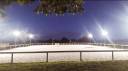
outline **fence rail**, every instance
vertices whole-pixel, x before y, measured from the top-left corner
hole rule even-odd
[[[69,52],[74,52],[75,53],[75,52],[78,52],[79,53],[79,56],[80,58],[79,59],[80,59],[80,61],[85,61],[83,60],[83,56],[85,56],[83,55],[83,52],[85,53],[85,52],[88,53],[88,52],[110,52],[111,53],[111,60],[114,60],[115,54],[114,54],[115,52],[128,52],[128,49],[125,49],[125,50],[78,50],[78,51],[76,50],[76,51],[31,51],[31,52],[0,52],[0,54],[8,54],[12,56],[10,57],[10,61],[9,61],[10,63],[14,63],[14,54],[21,54],[24,53],[24,54],[29,54],[30,53],[36,54],[36,53],[46,53],[46,59],[45,60],[46,60],[46,62],[49,62],[49,53],[69,53]],[[119,45],[119,44],[105,44],[104,46],[112,46],[112,47],[117,47],[118,46],[118,47],[122,47],[122,45]],[[100,44],[99,43],[89,43],[89,45],[97,45],[97,46],[103,46]],[[21,46],[31,46],[29,44],[21,44],[21,45],[17,45],[17,48],[19,46],[20,48]],[[10,45],[10,47],[14,47],[15,45]],[[40,43],[40,45],[46,45],[42,43]],[[32,44],[32,45],[39,45],[39,44]],[[56,44],[50,44],[50,45],[56,45]],[[63,45],[63,44],[57,44],[57,45]],[[69,43],[70,44],[70,43]],[[74,44],[74,43],[73,43]],[[47,45],[47,44],[46,44]],[[68,44],[67,44],[68,45]],[[126,47],[126,46],[125,47]]]
[[[0,50],[8,49],[18,47],[25,47],[35,45],[90,45],[103,46],[114,47],[119,48],[128,49],[128,45],[124,44],[109,44],[105,43],[107,44],[103,43],[30,43],[32,44],[27,43],[25,44],[16,44],[18,45],[11,44],[7,44],[1,45],[0,43]]]
[[[0,52],[0,54],[10,54],[11,56],[10,64],[11,62],[11,64],[14,63],[14,54],[19,54],[26,53],[24,54],[35,53],[46,53],[46,62],[49,62],[49,53],[64,53],[75,52],[79,52],[80,53],[79,57],[80,56],[79,60],[80,58],[80,61],[83,61],[82,57],[83,57],[82,53],[85,52],[111,52],[111,57],[112,59],[110,60],[114,60],[114,52],[128,52],[128,50],[79,50],[77,51],[41,51],[27,52]]]

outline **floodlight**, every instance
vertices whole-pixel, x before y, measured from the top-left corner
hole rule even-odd
[[[102,30],[102,34],[103,36],[107,36],[108,34],[109,33],[105,30]]]
[[[13,35],[17,37],[21,35],[21,32],[16,30],[17,31],[13,31]]]
[[[34,36],[33,34],[29,34],[28,36],[31,40],[32,38],[33,40]]]
[[[92,39],[93,37],[93,36],[90,32],[88,35],[88,38]]]

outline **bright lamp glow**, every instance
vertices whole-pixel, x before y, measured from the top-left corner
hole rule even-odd
[[[102,34],[103,36],[107,36],[108,34],[109,33],[105,30],[102,30]]]
[[[21,32],[19,31],[13,31],[13,35],[17,37],[21,35]]]
[[[34,36],[33,34],[29,34],[28,36],[31,40],[32,38],[33,40]]]
[[[90,33],[87,35],[89,36],[87,37],[92,39],[93,37],[94,36]]]

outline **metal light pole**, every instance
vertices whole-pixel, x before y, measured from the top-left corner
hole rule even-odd
[[[90,43],[92,43],[93,36],[90,32],[88,35],[89,40],[90,38]]]
[[[105,39],[107,38],[108,34],[109,33],[105,30],[102,30],[102,36],[104,36],[104,38],[103,43],[105,47]]]
[[[29,38],[29,43],[31,47],[31,41],[34,37],[34,35],[33,34],[29,34],[28,36]]]
[[[16,38],[14,38],[14,43],[15,49],[17,45],[16,41]]]
[[[17,44],[17,39],[21,34],[21,32],[19,31],[13,31],[13,35],[15,36],[14,41],[15,49]]]

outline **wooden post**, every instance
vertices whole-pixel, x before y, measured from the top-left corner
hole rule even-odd
[[[114,59],[114,51],[112,51],[112,62]]]
[[[82,52],[80,52],[80,61],[82,62],[83,61],[82,58]]]
[[[46,62],[48,62],[48,51],[46,54]]]
[[[11,54],[11,64],[13,64],[13,51]]]

